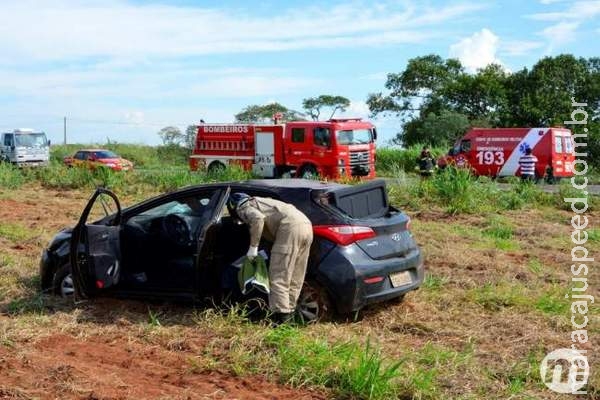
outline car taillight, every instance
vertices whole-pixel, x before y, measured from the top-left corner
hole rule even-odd
[[[323,237],[341,245],[348,245],[357,241],[370,238],[375,237],[376,233],[370,227],[345,225],[329,226],[322,226],[313,226],[314,234]]]

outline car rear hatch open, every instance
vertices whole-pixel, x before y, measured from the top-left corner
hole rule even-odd
[[[335,227],[321,228],[314,230],[317,234],[325,232],[324,236],[336,238],[335,234],[345,236],[347,240],[337,241],[341,245],[355,243],[372,258],[379,260],[404,256],[416,249],[416,245],[409,230],[410,217],[389,205],[386,188],[384,180],[376,180],[359,185],[334,187],[323,194],[327,199],[327,206],[335,213],[343,217],[347,224]]]

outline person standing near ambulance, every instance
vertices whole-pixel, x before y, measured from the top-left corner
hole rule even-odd
[[[247,258],[254,259],[258,254],[258,248],[261,237],[273,242],[269,267],[269,281],[270,285],[269,300],[269,307],[273,314],[274,322],[278,324],[288,322],[293,318],[304,281],[313,234],[311,221],[300,211],[292,205],[275,199],[263,197],[252,197],[244,193],[232,193],[229,198],[227,204],[230,214],[248,225],[250,233],[250,246],[247,253]]]
[[[521,175],[521,181],[527,181],[531,182],[535,181],[535,168],[538,161],[537,157],[533,155],[530,147],[525,148],[525,155],[521,156],[519,160],[520,171]]]

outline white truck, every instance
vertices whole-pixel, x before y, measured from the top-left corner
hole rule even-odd
[[[49,159],[49,150],[50,142],[47,138],[45,132],[38,132],[31,129],[16,129],[12,132],[4,132],[0,134],[0,161],[5,162],[9,162],[14,165],[19,166],[44,166],[48,165]]]

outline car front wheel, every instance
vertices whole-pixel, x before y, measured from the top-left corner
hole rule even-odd
[[[63,264],[57,271],[54,276],[53,283],[54,293],[64,298],[69,298],[73,296],[75,292],[71,271],[70,264]]]

